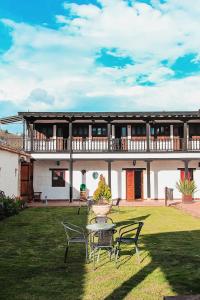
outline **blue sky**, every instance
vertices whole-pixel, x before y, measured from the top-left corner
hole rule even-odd
[[[196,0],[97,0],[27,0],[6,0],[0,2],[0,117],[15,114],[19,111],[99,111],[178,110],[200,109],[200,25],[200,8]]]

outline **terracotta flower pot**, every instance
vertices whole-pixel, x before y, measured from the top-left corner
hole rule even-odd
[[[193,199],[192,195],[182,195],[182,199],[183,203],[192,203]]]
[[[92,209],[95,215],[98,216],[105,216],[110,212],[112,205],[110,204],[101,204],[99,205],[92,205]]]

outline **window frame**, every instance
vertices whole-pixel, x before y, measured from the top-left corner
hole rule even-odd
[[[135,124],[131,126],[131,136],[134,137],[146,137],[146,125],[144,124]],[[135,135],[133,132],[135,128]],[[140,128],[140,133],[139,131]]]
[[[94,124],[96,125],[92,125],[92,137],[107,137],[107,125],[103,124]],[[100,132],[102,133],[98,134],[98,130],[102,131]]]
[[[66,172],[68,169],[55,168],[53,169],[49,169],[51,172],[51,187],[66,187]],[[62,172],[63,176],[62,174],[62,178],[61,180],[63,181],[62,184],[55,184],[56,180],[54,178],[55,174],[54,176],[54,172]]]
[[[73,124],[72,131],[72,136],[75,137],[81,137],[85,138],[89,136],[89,124]]]

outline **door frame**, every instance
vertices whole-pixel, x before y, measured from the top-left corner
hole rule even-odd
[[[135,174],[134,169],[126,169],[126,200],[131,202],[135,200],[135,182],[134,178]],[[128,199],[128,187],[127,189],[128,181],[128,172],[132,172],[133,178],[133,183],[132,181],[133,187],[133,197],[132,199]]]
[[[144,200],[144,170],[146,170],[146,168],[125,168],[121,169],[126,171],[126,200],[129,201],[137,201],[137,199],[135,199],[135,172],[136,170],[141,171],[141,200]],[[134,196],[133,200],[127,200],[127,171],[132,171],[134,172],[133,179],[134,177],[134,181],[133,186],[134,190],[133,192]]]
[[[21,162],[20,173],[20,196],[21,198],[29,201],[32,200],[33,194],[33,169],[34,163],[33,165],[33,160],[29,161],[31,162]],[[22,175],[23,170],[22,172],[23,167],[27,167],[28,169],[28,174],[27,178],[23,178]],[[22,194],[23,187],[22,189],[22,187],[24,183],[27,185],[28,191],[26,194]]]

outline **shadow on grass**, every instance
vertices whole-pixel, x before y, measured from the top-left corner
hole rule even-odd
[[[195,230],[193,231],[171,232],[165,233],[145,235],[141,238],[141,241],[151,257],[152,261],[146,266],[124,282],[109,295],[104,299],[107,300],[116,299],[121,300],[125,298],[131,290],[135,288],[139,284],[156,269],[160,268],[175,294],[200,294],[200,286],[199,282],[200,274],[200,230]]]
[[[149,217],[150,217],[150,214],[148,214],[146,215],[137,217],[126,220],[123,220],[119,222],[117,222],[116,227],[116,228],[131,224],[134,222],[139,221],[143,221]]]
[[[19,215],[3,220],[0,224],[0,278],[1,294],[0,298],[3,300],[18,299],[22,300],[27,299],[60,299],[82,299],[85,273],[85,250],[84,245],[70,245],[67,264],[64,264],[65,240],[65,233],[60,221],[67,220],[70,222],[85,228],[87,221],[87,209],[82,209],[81,215],[77,216],[77,208],[55,208],[40,208],[28,209]]]

